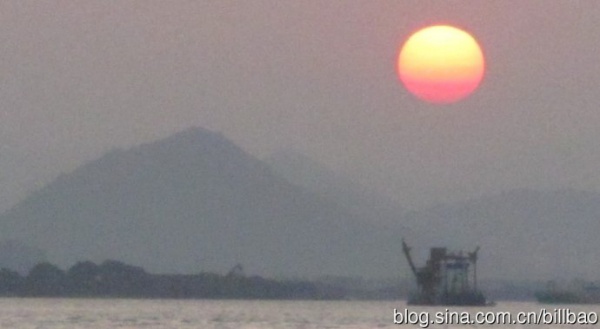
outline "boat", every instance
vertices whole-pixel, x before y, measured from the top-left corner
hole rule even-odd
[[[589,283],[577,282],[566,288],[559,288],[555,283],[550,282],[544,291],[539,291],[534,294],[539,303],[548,304],[600,304],[600,286],[593,283]]]
[[[430,256],[424,267],[416,268],[410,253],[411,248],[402,239],[403,252],[416,279],[418,290],[410,295],[407,301],[408,305],[439,305],[462,306],[486,306],[493,305],[477,287],[477,270],[476,265],[478,256],[479,246],[472,252],[467,253],[459,252],[448,252],[447,248],[435,247],[430,249]]]

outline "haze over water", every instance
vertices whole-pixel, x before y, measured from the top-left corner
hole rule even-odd
[[[0,299],[0,328],[45,328],[49,329],[68,328],[102,329],[107,328],[139,328],[164,329],[168,328],[239,329],[259,328],[264,329],[306,329],[329,328],[352,329],[383,328],[420,328],[420,325],[393,325],[393,309],[405,310],[408,306],[402,301],[248,301],[226,300],[151,300],[97,299]],[[450,308],[451,311],[486,311],[509,311],[515,315],[521,311],[539,311],[542,307],[550,311],[556,308],[565,307],[575,311],[599,311],[593,306],[542,305],[532,302],[500,302],[495,307],[481,308]],[[446,307],[408,307],[412,311],[427,311],[432,314],[437,311],[444,311]],[[539,325],[545,328],[579,328],[575,325]],[[458,325],[430,326],[432,328],[464,328],[470,326]],[[525,326],[516,325],[494,326],[500,328],[520,328]],[[528,326],[532,328],[539,327],[534,325]]]

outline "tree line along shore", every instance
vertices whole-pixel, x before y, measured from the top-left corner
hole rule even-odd
[[[345,294],[339,289],[325,284],[296,280],[279,280],[269,279],[258,276],[245,276],[239,264],[225,275],[210,273],[188,274],[150,274],[140,267],[133,266],[114,260],[108,260],[100,264],[96,264],[90,261],[80,261],[65,271],[50,263],[45,262],[35,265],[26,276],[6,268],[0,269],[0,297],[35,297],[126,298],[167,298],[190,299],[343,299]]]

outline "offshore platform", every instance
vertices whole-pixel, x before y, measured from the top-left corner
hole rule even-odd
[[[456,305],[477,306],[488,305],[486,298],[477,288],[477,268],[476,268],[479,246],[472,252],[464,253],[461,251],[455,253],[447,251],[447,248],[435,247],[430,249],[430,256],[424,267],[417,268],[414,263],[410,253],[411,248],[402,239],[403,251],[411,269],[416,278],[418,288],[418,292],[410,296],[408,300],[408,305]]]

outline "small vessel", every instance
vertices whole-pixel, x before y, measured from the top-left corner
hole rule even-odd
[[[456,253],[448,252],[447,248],[435,247],[430,249],[430,256],[425,266],[418,268],[415,266],[410,253],[411,248],[402,240],[404,254],[417,281],[418,291],[410,296],[408,300],[408,305],[447,305],[480,306],[492,305],[477,287],[477,272],[476,265],[479,246],[472,252],[465,254],[461,251]]]
[[[538,302],[546,304],[600,304],[600,286],[592,283],[585,283],[581,282],[574,284],[567,288],[559,288],[556,284],[551,282],[545,290],[536,292],[535,296]]]

